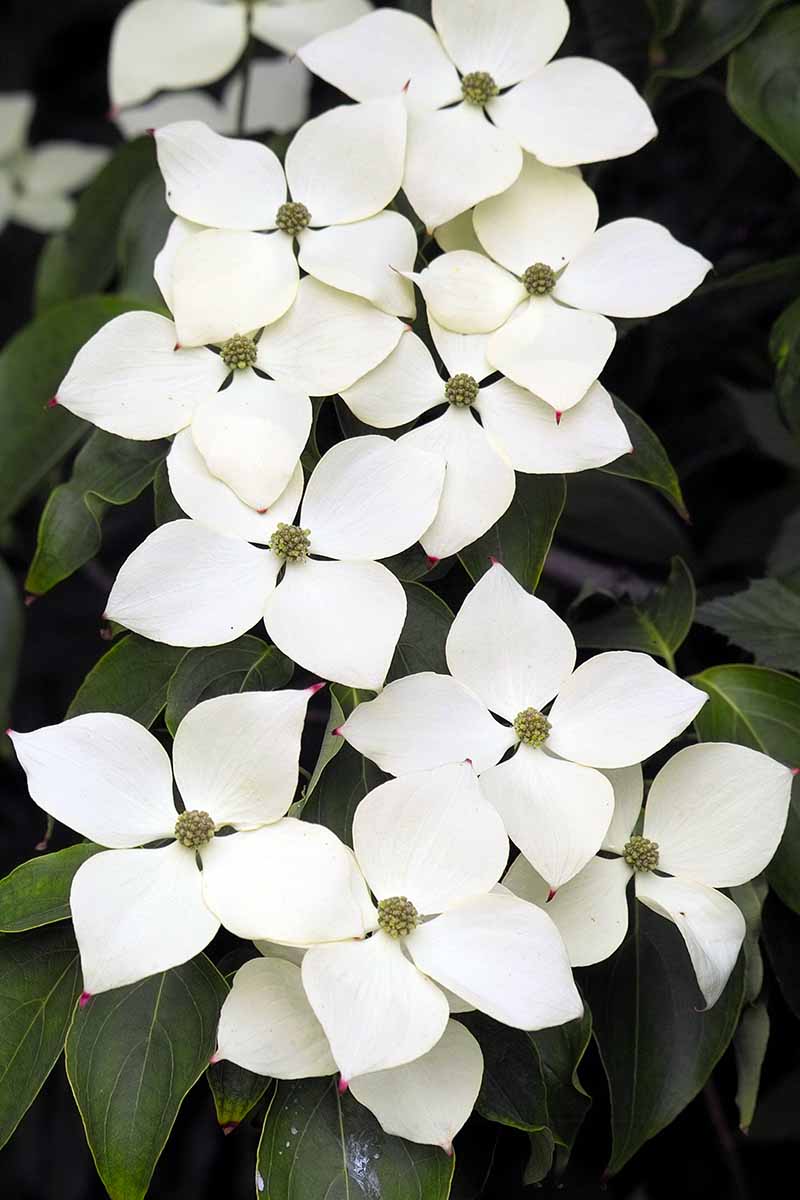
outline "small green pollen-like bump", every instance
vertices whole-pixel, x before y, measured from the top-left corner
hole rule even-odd
[[[478,106],[482,106],[499,93],[499,89],[492,75],[487,72],[477,71],[465,74],[462,79],[462,94],[465,101]]]
[[[448,402],[457,407],[468,407],[475,403],[479,394],[479,384],[472,375],[461,373],[453,376],[448,380],[445,386],[445,396]]]
[[[381,929],[394,939],[406,936],[412,932],[420,922],[419,914],[415,906],[406,897],[396,896],[381,900],[378,904],[378,924]]]
[[[551,730],[550,721],[538,710],[532,707],[521,711],[515,718],[513,724],[514,731],[521,741],[527,745],[537,748],[545,742]]]
[[[286,202],[279,207],[275,219],[276,227],[291,237],[295,237],[310,224],[311,215],[308,209],[304,204],[297,202]]]
[[[644,872],[653,870],[658,866],[659,858],[658,843],[639,835],[633,835],[623,848],[623,857],[625,862],[637,871]]]
[[[305,560],[310,548],[310,530],[280,522],[270,540],[269,547],[275,555],[285,561],[299,562]]]
[[[220,356],[227,367],[236,370],[243,370],[254,365],[257,358],[257,347],[255,341],[250,336],[237,334],[222,344],[220,351]]]
[[[530,296],[543,296],[549,294],[554,288],[557,282],[555,273],[549,265],[542,263],[536,263],[527,268],[522,276],[522,282]]]
[[[175,837],[179,844],[189,849],[193,849],[209,844],[214,834],[215,825],[213,820],[207,812],[200,810],[190,810],[182,813],[178,816],[175,826]]]

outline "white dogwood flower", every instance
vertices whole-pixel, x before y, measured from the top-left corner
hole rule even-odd
[[[399,190],[402,181],[406,139],[406,112],[400,99],[390,99],[334,108],[302,125],[287,149],[284,169],[272,149],[255,142],[224,138],[197,121],[179,122],[156,130],[158,161],[165,181],[167,204],[179,216],[198,225],[220,229],[262,231],[265,243],[282,247],[276,257],[286,277],[276,276],[277,287],[288,287],[294,274],[293,247],[297,240],[299,266],[323,283],[360,296],[395,315],[414,316],[413,288],[402,273],[413,269],[418,244],[412,224],[401,213],[383,211]],[[177,286],[190,265],[185,258],[174,268]]]
[[[554,169],[526,155],[521,175],[505,193],[478,204],[472,215],[472,229],[463,218],[439,235],[450,249],[419,274],[413,275],[437,323],[461,333],[490,333],[485,354],[491,365],[519,385],[532,391],[560,413],[577,404],[600,374],[614,347],[617,332],[609,317],[648,317],[665,311],[691,295],[712,266],[702,255],[675,240],[661,224],[638,218],[624,218],[597,229],[598,205],[577,169]]]
[[[373,910],[349,850],[325,827],[284,817],[296,790],[301,737],[307,704],[317,686],[300,691],[257,692],[213,698],[194,707],[178,726],[173,749],[174,778],[186,808],[179,814],[173,800],[173,773],[168,755],[153,735],[130,718],[109,712],[84,715],[25,734],[10,733],[34,801],[58,821],[110,849],[85,861],[74,876],[69,902],[80,952],[86,992],[94,995],[183,963],[204,949],[221,924],[241,936],[307,944],[318,939],[362,936]],[[171,843],[150,849],[145,844],[165,839]]]
[[[618,857],[596,857],[547,904],[547,910],[561,932],[574,965],[589,965],[609,957],[624,940],[628,927],[627,885],[634,876],[636,899],[675,924],[683,937],[701,990],[709,1007],[718,1000],[734,967],[745,933],[745,921],[737,905],[717,889],[742,885],[764,870],[778,846],[786,823],[792,783],[791,770],[760,752],[734,744],[704,743],[680,750],[657,774],[648,793],[641,836],[633,833],[643,799],[642,774],[637,768],[611,773],[616,795],[615,819],[603,842],[603,849]],[[547,886],[521,855],[505,877],[504,884],[518,895],[536,904],[545,901]]]
[[[231,1061],[246,1069],[278,1080],[334,1075],[337,1068],[327,1039],[303,989],[300,966],[276,957],[250,960],[237,971],[220,1015],[217,1050],[212,1061]],[[402,1066],[350,1079],[350,1093],[374,1114],[386,1133],[417,1142],[437,1145],[451,1153],[453,1138],[471,1114],[480,1089],[484,1060],[478,1042],[464,1026],[450,1019],[441,1038],[426,1054]]]
[[[380,365],[342,393],[342,398],[361,421],[378,428],[388,428],[410,422],[437,405],[448,404],[445,413],[401,436],[400,442],[443,455],[447,466],[440,507],[433,525],[422,536],[421,543],[429,557],[439,559],[458,552],[484,534],[506,511],[516,490],[514,469],[536,473],[572,472],[605,465],[631,450],[631,442],[607,392],[597,382],[584,399],[556,426],[551,408],[532,393],[505,379],[482,384],[494,371],[486,358],[486,336],[453,334],[428,317],[431,336],[448,374],[443,380],[426,345],[411,331],[405,333],[394,351]]]
[[[469,757],[475,765],[484,793],[502,816],[509,835],[554,891],[576,875],[600,847],[614,813],[613,785],[598,768],[621,767],[641,762],[683,730],[706,702],[707,695],[640,653],[610,652],[593,656],[575,670],[576,646],[569,628],[547,605],[530,594],[499,564],[494,564],[467,595],[447,637],[446,654],[451,676],[422,673],[394,681],[374,700],[357,706],[339,731],[352,745],[390,773],[399,774]],[[503,754],[514,745],[515,754],[500,764]],[[540,710],[556,696],[546,717]],[[510,724],[502,725],[490,714],[496,714]]]
[[[292,505],[293,485],[272,511],[260,515],[244,507],[230,490],[209,475],[185,434],[170,456],[170,475],[178,502],[200,519],[169,522],[152,533],[123,564],[108,600],[107,616],[146,637],[178,646],[218,645],[235,639],[262,619],[273,642],[295,662],[325,678],[356,687],[376,689],[383,683],[405,620],[407,598],[397,577],[377,560],[399,553],[415,543],[432,521],[439,502],[445,470],[443,460],[379,436],[353,438],[335,445],[320,460],[308,481],[297,524],[279,520],[281,510]],[[257,549],[246,541],[269,542],[269,549]]]
[[[252,14],[250,32],[258,41],[292,56],[305,41],[356,18],[370,10],[368,0],[253,0],[252,4],[237,0],[133,0],[121,13],[112,32],[109,66],[109,90],[114,109],[140,104],[162,89],[177,90],[211,83],[228,73],[240,59],[248,42],[248,9]]]
[[[302,982],[312,1007],[328,1039],[344,1085],[356,1077],[410,1063],[432,1049],[444,1033],[449,1017],[449,1003],[442,986],[499,1021],[524,1030],[550,1027],[580,1016],[582,1008],[562,941],[545,912],[515,897],[493,892],[507,861],[508,843],[501,819],[484,797],[472,766],[461,762],[395,779],[376,787],[358,804],[353,821],[354,854],[378,906],[374,933],[365,940],[310,947],[302,961]]]
[[[603,63],[577,57],[551,62],[569,26],[569,12],[563,0],[433,0],[432,13],[435,30],[416,16],[384,8],[315,39],[300,49],[299,57],[316,74],[358,101],[403,94],[410,112],[407,161],[403,189],[429,232],[489,196],[504,192],[520,174],[523,149],[558,167],[594,162],[634,153],[657,133],[647,105],[623,76]]]

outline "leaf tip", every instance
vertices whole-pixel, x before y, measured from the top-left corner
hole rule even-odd
[[[327,685],[325,681],[320,681],[309,686],[306,690],[311,697],[326,687]],[[338,731],[333,731],[338,733]]]
[[[557,889],[549,886],[548,893],[546,900],[546,903],[548,903],[554,899],[557,893]]]

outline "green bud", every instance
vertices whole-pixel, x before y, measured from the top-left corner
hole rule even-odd
[[[464,100],[477,106],[482,106],[499,93],[499,89],[490,73],[480,71],[466,73],[462,79],[462,93]]]
[[[215,826],[214,822],[207,812],[199,810],[184,811],[178,816],[175,826],[175,838],[184,847],[192,849],[206,845],[213,838]]]
[[[477,400],[479,393],[479,384],[472,375],[461,373],[450,377],[445,386],[445,395],[448,402],[456,407],[469,407]]]
[[[623,848],[623,857],[625,862],[637,871],[651,871],[657,867],[659,860],[658,843],[639,835],[633,835]]]
[[[310,224],[311,213],[304,204],[297,202],[286,202],[279,207],[275,220],[277,228],[290,236],[295,237]]]
[[[237,370],[243,370],[254,365],[257,358],[257,347],[255,341],[249,336],[237,334],[222,344],[220,351],[221,358],[227,367]]]
[[[397,896],[381,900],[378,905],[378,923],[380,928],[394,939],[406,936],[412,932],[419,923],[419,915],[417,909],[406,897]]]
[[[522,276],[522,282],[529,294],[533,296],[543,296],[550,293],[554,288],[557,282],[555,273],[549,265],[542,263],[536,263],[527,268]]]
[[[546,740],[551,730],[551,725],[545,716],[538,710],[531,707],[520,712],[514,719],[513,728],[520,741],[535,748],[541,746]]]
[[[310,530],[280,522],[269,543],[269,547],[275,555],[285,561],[299,562],[305,560],[310,548]]]

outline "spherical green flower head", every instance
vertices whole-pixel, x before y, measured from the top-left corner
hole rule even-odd
[[[651,871],[658,866],[659,859],[658,844],[640,835],[633,835],[623,848],[623,857],[625,862],[637,871]]]
[[[305,560],[310,548],[310,530],[280,522],[270,540],[269,547],[273,553],[284,561],[290,561],[297,562]]]
[[[464,100],[477,106],[484,106],[489,100],[498,95],[499,89],[492,75],[487,72],[477,71],[465,74],[462,79],[462,93]]]
[[[520,741],[535,748],[541,746],[546,740],[551,730],[551,726],[548,720],[538,709],[528,708],[518,713],[514,720],[513,728]]]
[[[220,354],[225,365],[232,369],[241,370],[254,366],[257,358],[257,347],[254,339],[246,335],[236,334],[221,345]]]
[[[530,296],[543,296],[549,294],[554,288],[557,282],[555,273],[549,265],[542,263],[536,263],[527,268],[522,276],[522,282]]]
[[[214,834],[214,821],[207,812],[200,810],[190,810],[182,813],[178,816],[175,826],[175,838],[183,846],[190,849],[198,848],[209,843]]]
[[[419,923],[419,915],[417,909],[406,897],[397,896],[381,900],[378,905],[378,924],[381,929],[394,939],[406,936],[412,932]]]
[[[479,385],[473,376],[465,373],[460,373],[450,377],[445,386],[445,395],[448,402],[457,407],[468,407],[475,403],[479,394]]]
[[[311,217],[309,210],[304,204],[297,202],[286,202],[279,207],[275,220],[277,228],[290,236],[295,237],[309,225]]]

